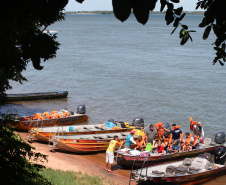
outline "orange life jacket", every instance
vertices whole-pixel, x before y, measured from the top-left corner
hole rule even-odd
[[[173,130],[179,129],[181,127],[179,126],[173,126]]]
[[[190,117],[190,130],[193,131],[194,131],[194,126],[192,126],[197,124],[197,121],[193,121],[192,117]]]
[[[160,139],[164,134],[164,131],[162,122],[160,122],[156,124],[155,125],[157,131],[157,135]]]

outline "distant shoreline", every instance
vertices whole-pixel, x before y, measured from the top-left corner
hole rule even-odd
[[[85,14],[83,15],[96,14],[113,14],[113,11],[66,11],[65,14],[77,14],[81,15]],[[204,13],[204,11],[184,11],[184,13],[192,15],[203,15]],[[156,11],[152,11],[154,12],[150,12],[150,14],[165,14],[165,10],[164,12]]]

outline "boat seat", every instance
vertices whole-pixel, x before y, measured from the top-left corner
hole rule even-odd
[[[211,170],[215,169],[215,164],[213,163],[207,163],[207,164],[205,168],[207,170]]]
[[[82,139],[86,140],[87,138],[87,140],[91,138],[89,137],[80,137],[80,139]]]
[[[211,138],[205,138],[204,141],[204,146],[210,146],[211,142]]]
[[[100,136],[99,139],[109,139],[105,136]]]
[[[96,138],[94,139],[101,137],[100,135],[94,135],[93,138]]]
[[[127,133],[121,133],[122,136],[127,136],[129,134]]]
[[[175,171],[176,174],[180,173],[178,174],[184,174],[188,172],[188,168],[178,167],[177,167]]]
[[[175,172],[177,168],[178,167],[174,166],[170,165],[171,166],[167,166],[166,171],[166,173],[172,174],[175,173]]]
[[[190,167],[192,163],[192,159],[188,158],[185,158],[183,161],[182,165],[180,165],[177,167],[188,168]]]
[[[190,168],[201,169],[205,169],[205,168],[208,162],[209,163],[210,163],[207,159],[199,157],[196,157],[192,162],[191,167],[190,165],[189,170]]]
[[[107,138],[114,138],[115,134],[109,134],[105,136],[109,137]]]
[[[165,172],[157,171],[159,170],[155,170],[151,172],[154,174],[165,174]]]

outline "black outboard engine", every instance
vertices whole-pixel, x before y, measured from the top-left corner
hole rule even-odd
[[[226,148],[224,147],[220,147],[216,149],[215,152],[215,163],[217,164],[224,165],[226,161]]]
[[[114,119],[109,119],[108,122],[110,122],[115,123]]]
[[[170,130],[171,128],[170,124],[167,122],[165,123],[163,123],[163,125],[166,129]],[[165,130],[164,131],[164,134],[168,133],[170,133]]]
[[[84,104],[80,104],[77,108],[77,113],[80,114],[85,114],[86,112],[86,108]]]
[[[132,126],[143,127],[144,127],[144,122],[143,118],[139,117],[138,117],[134,119],[132,123]]]
[[[215,142],[218,144],[223,144],[225,141],[225,133],[222,131],[218,132],[215,134]]]

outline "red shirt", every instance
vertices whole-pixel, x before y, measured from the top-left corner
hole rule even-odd
[[[164,151],[164,146],[163,145],[159,146],[159,144],[157,147],[158,153],[162,153],[163,149]]]

